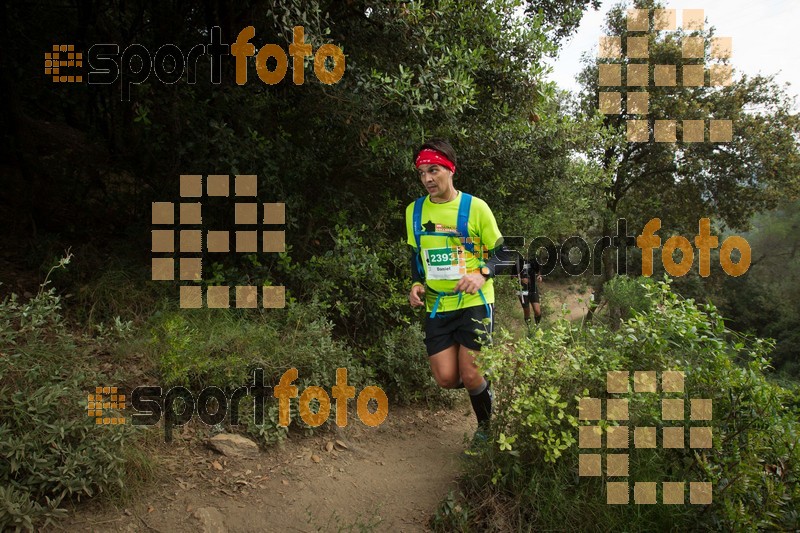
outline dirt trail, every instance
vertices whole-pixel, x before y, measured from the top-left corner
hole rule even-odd
[[[131,532],[136,531],[165,532],[202,531],[211,533],[265,531],[426,531],[428,521],[441,500],[455,487],[463,451],[477,425],[466,395],[454,409],[433,411],[422,408],[391,408],[385,422],[377,428],[369,428],[352,416],[347,427],[308,438],[291,437],[282,447],[274,447],[254,458],[225,458],[204,446],[205,429],[199,423],[176,432],[175,441],[151,451],[158,462],[158,480],[148,485],[149,492],[118,506],[93,501],[79,506],[50,530]],[[576,291],[564,284],[551,283],[544,290],[551,293],[559,314],[562,302],[570,309],[569,320],[580,320],[586,313],[587,293]],[[508,319],[523,327],[520,308],[515,307]],[[348,448],[337,446],[329,452],[325,444],[342,441]]]
[[[550,282],[542,289],[543,293],[548,293],[552,294],[554,307],[553,312],[560,315],[561,311],[561,306],[563,303],[570,312],[566,315],[567,319],[573,322],[580,321],[587,315],[590,298],[591,293],[589,289],[581,290],[576,290],[566,283],[554,283]]]
[[[425,531],[427,522],[439,503],[455,485],[465,441],[477,426],[466,398],[451,410],[431,411],[419,408],[391,408],[384,424],[371,429],[356,420],[343,429],[305,439],[296,438],[253,459],[226,458],[207,449],[190,429],[179,434],[160,459],[161,478],[147,495],[143,495],[122,507],[91,503],[79,507],[52,530],[85,531],[205,531],[210,532],[370,530],[383,531]],[[337,439],[344,443],[347,449],[337,446],[329,452],[325,445]]]

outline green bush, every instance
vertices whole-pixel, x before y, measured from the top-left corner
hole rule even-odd
[[[319,305],[290,301],[285,309],[255,311],[244,313],[235,310],[203,309],[187,313],[175,312],[162,314],[153,319],[152,340],[149,350],[163,380],[162,387],[181,385],[198,391],[205,387],[234,388],[252,383],[252,369],[263,368],[265,385],[276,385],[285,371],[292,367],[298,369],[298,379],[295,384],[301,393],[308,386],[318,386],[328,391],[336,384],[336,368],[347,368],[348,384],[357,388],[372,384],[372,370],[362,365],[343,342],[332,338],[332,323],[328,321]],[[246,424],[246,430],[265,444],[275,443],[286,435],[286,429],[277,425],[277,402],[269,395],[265,404],[265,424],[254,424],[252,414],[252,402],[248,399],[241,402],[240,423]],[[301,421],[295,398],[292,402],[290,427],[295,426],[310,432],[310,428]]]
[[[496,405],[492,445],[470,463],[462,483],[462,508],[467,507],[471,526],[478,530],[524,529],[545,530],[614,530],[713,529],[718,530],[797,529],[800,497],[798,430],[798,391],[777,386],[766,378],[769,342],[733,336],[713,306],[700,307],[675,295],[667,284],[642,284],[651,305],[645,313],[636,312],[615,331],[596,325],[577,331],[562,321],[509,349],[490,348],[481,353],[482,365],[495,376]],[[578,435],[577,402],[580,397],[605,397],[607,370],[679,370],[685,373],[684,401],[688,411],[690,398],[705,398],[713,401],[713,422],[684,422],[686,435],[693,425],[712,425],[714,438],[712,449],[630,449],[630,481],[712,481],[713,505],[606,505],[605,478],[578,478]],[[629,403],[629,427],[660,427],[680,424],[661,420],[661,394],[628,393]],[[447,529],[444,506],[435,522],[440,530]]]
[[[129,258],[131,246],[130,242],[122,243],[111,242],[108,247],[98,247],[90,243],[77,246],[74,254],[70,254],[69,268],[60,268],[48,274],[62,296],[64,307],[64,317],[76,327],[85,325],[90,328],[99,323],[112,321],[117,317],[142,323],[152,314],[158,303],[171,290],[168,286],[149,282],[150,278],[149,263],[144,265],[139,257]],[[54,254],[60,249],[54,241],[47,245]],[[47,255],[47,267],[53,264],[51,260],[52,255]],[[43,274],[47,274],[47,268],[42,265]]]
[[[617,275],[604,284],[603,291],[604,296],[608,303],[611,316],[613,320],[629,318],[633,312],[644,312],[648,310],[652,303],[648,296],[648,289],[655,283],[651,278],[645,277],[636,278],[623,275]]]
[[[344,334],[353,346],[366,347],[380,339],[384,332],[399,325],[410,323],[413,312],[408,303],[407,296],[409,287],[408,256],[408,245],[399,241],[389,244],[384,240],[372,247],[367,240],[367,226],[363,225],[358,229],[337,225],[335,229],[333,249],[321,255],[315,255],[301,265],[284,266],[292,273],[292,284],[298,287],[296,291],[305,301],[314,299],[324,304],[340,333]]]
[[[385,334],[380,341],[370,350],[367,362],[376,369],[377,376],[391,402],[406,404],[424,401],[430,406],[438,405],[451,406],[460,392],[439,387],[432,376],[424,343],[424,333],[418,323],[410,326],[399,327]]]
[[[131,430],[126,426],[96,426],[94,419],[87,416],[87,391],[104,382],[104,378],[92,368],[87,346],[65,329],[60,311],[62,302],[53,289],[46,290],[47,280],[37,295],[23,304],[13,293],[0,304],[0,404],[0,528],[32,529],[42,522],[46,524],[66,512],[59,508],[66,500],[121,490],[128,474],[130,452],[125,446]],[[60,267],[69,262],[69,257],[61,261]]]

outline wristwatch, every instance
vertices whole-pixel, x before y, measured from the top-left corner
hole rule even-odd
[[[492,278],[492,273],[491,271],[488,267],[484,266],[479,269],[480,274],[487,280]]]

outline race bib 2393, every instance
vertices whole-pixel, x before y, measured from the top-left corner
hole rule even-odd
[[[465,255],[463,246],[424,250],[427,267],[427,276],[430,279],[445,280],[458,280],[466,274],[466,266]]]

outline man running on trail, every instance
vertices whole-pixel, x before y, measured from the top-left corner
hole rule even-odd
[[[530,311],[531,307],[533,307],[535,321],[537,325],[541,320],[541,310],[537,282],[542,282],[539,265],[534,259],[533,263],[527,262],[520,256],[517,257],[517,267],[518,277],[521,288],[517,293],[519,297],[523,309],[525,322],[529,327],[531,322]]]
[[[456,169],[456,154],[450,143],[435,139],[424,143],[414,156],[419,179],[429,194],[408,205],[406,212],[407,242],[413,249],[411,263],[413,283],[409,296],[411,307],[427,306],[425,343],[433,376],[441,388],[467,388],[478,423],[477,439],[485,440],[492,411],[492,396],[489,383],[479,371],[475,363],[475,353],[491,338],[494,296],[493,278],[496,272],[514,264],[514,257],[501,245],[503,239],[491,210],[484,201],[454,188],[453,179]]]

